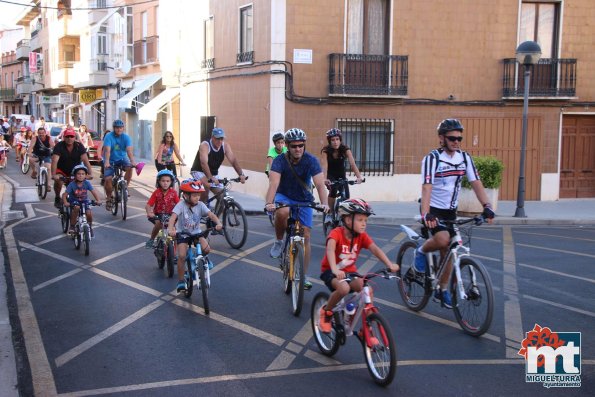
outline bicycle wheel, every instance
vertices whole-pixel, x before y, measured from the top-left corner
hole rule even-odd
[[[85,256],[89,256],[90,245],[90,241],[91,239],[89,226],[87,224],[83,225],[83,232],[82,230],[83,242],[84,252]]]
[[[332,229],[332,215],[330,214],[323,214],[323,220],[322,224],[324,237],[326,238],[328,235],[328,234]]]
[[[414,261],[415,251],[417,247],[415,243],[411,241],[406,241],[401,246],[398,251],[396,263],[401,267],[397,274],[398,278],[396,279],[400,294],[406,306],[413,311],[421,311],[427,304],[431,294],[431,290],[430,285],[426,278],[425,274],[421,274],[414,271],[413,267]]]
[[[291,252],[292,247],[291,244],[287,244],[283,253],[281,265],[283,277],[283,289],[286,294],[290,294],[292,286],[291,281],[289,276]]]
[[[175,253],[174,245],[173,241],[169,241],[166,246],[166,256],[167,270],[167,274],[168,278],[172,278],[173,276],[174,269]]]
[[[122,220],[126,220],[127,216],[127,208],[128,194],[128,190],[126,182],[122,179],[119,183],[120,187],[119,192],[120,192],[120,196],[121,212]]]
[[[273,227],[274,227],[275,223],[275,212],[270,212],[272,213],[268,213],[269,222],[270,222]]]
[[[61,221],[61,225],[63,233],[67,233],[69,228],[70,216],[70,212],[68,207],[64,207],[62,203],[59,215]]]
[[[494,300],[492,282],[486,269],[481,262],[469,257],[464,257],[460,259],[460,273],[464,291],[468,298],[461,300],[458,291],[457,281],[455,271],[452,275],[449,287],[452,295],[453,305],[453,310],[457,321],[465,333],[474,336],[479,336],[487,332],[491,324],[493,315],[494,305]]]
[[[233,248],[238,249],[242,247],[246,241],[248,232],[247,218],[244,209],[236,202],[231,200],[225,207],[223,213],[223,220],[224,230],[223,228],[224,235],[229,245]]]
[[[21,170],[23,174],[27,174],[30,168],[29,159],[29,157],[27,153],[23,156],[23,160],[21,164]]]
[[[74,245],[76,250],[80,249],[81,243],[81,236],[80,229],[78,223],[75,226]]]
[[[119,199],[118,198],[118,184],[113,185],[112,183],[112,205],[111,212],[113,216],[116,216],[118,212]]]
[[[158,268],[163,269],[166,261],[167,255],[165,251],[165,246],[164,242],[162,238],[159,238],[158,241],[157,245],[154,250],[154,253],[157,259]]]
[[[198,260],[196,265],[198,270],[199,284],[199,288],[201,289],[203,301],[203,305],[205,312],[205,314],[209,314],[208,288],[205,271],[205,267],[206,263],[204,257]]]
[[[319,292],[313,299],[311,307],[311,325],[315,341],[321,353],[329,357],[334,355],[338,350],[340,346],[338,342],[338,336],[335,323],[335,317],[333,315],[331,333],[326,333],[322,332],[319,327],[320,315],[320,310],[327,302],[329,298],[329,294],[325,292]]]
[[[40,198],[45,199],[47,195],[48,191],[48,177],[47,170],[43,169],[40,173],[40,179],[41,191]]]
[[[291,276],[292,290],[292,311],[295,316],[299,316],[303,305],[304,287],[304,247],[301,242],[296,242],[294,246],[295,250],[294,256],[293,273]]]
[[[193,275],[192,264],[191,262],[187,257],[186,262],[186,275],[185,279],[186,283],[185,297],[190,298],[192,294],[193,290],[194,283],[193,282]],[[189,245],[188,249],[193,249]]]
[[[386,386],[390,384],[395,376],[397,363],[397,352],[393,336],[387,321],[378,313],[370,313],[366,319],[366,325],[369,331],[369,340],[362,340],[364,351],[364,355],[369,372],[375,382],[382,386]]]

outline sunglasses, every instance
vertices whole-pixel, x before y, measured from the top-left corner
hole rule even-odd
[[[457,136],[459,137],[453,136],[445,136],[445,138],[449,140],[451,142],[462,142],[463,138],[462,136]]]
[[[300,148],[304,148],[305,144],[297,144],[295,145],[289,145],[290,148],[295,149]]]

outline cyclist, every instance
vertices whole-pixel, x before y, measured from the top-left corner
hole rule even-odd
[[[194,236],[201,233],[200,222],[201,218],[207,216],[216,226],[216,230],[222,230],[222,225],[217,216],[207,208],[207,207],[200,199],[202,193],[206,190],[199,179],[186,179],[180,184],[180,189],[183,193],[183,200],[179,201],[173,209],[168,228],[170,236],[175,237],[176,233]],[[192,237],[178,237],[176,241],[177,247],[177,263],[178,277],[177,292],[185,291],[184,270],[184,264],[188,248],[188,244],[192,241]],[[204,237],[200,237],[199,240],[203,254],[208,254],[210,249],[208,242]]]
[[[154,241],[159,231],[162,227],[161,221],[158,219],[154,220],[153,218],[157,215],[164,214],[170,215],[174,207],[179,201],[179,196],[173,188],[174,175],[170,170],[165,169],[158,171],[156,178],[156,185],[157,189],[153,192],[148,201],[145,208],[149,221],[154,224],[150,239],[145,243],[145,248],[150,249],[154,247]]]
[[[11,147],[9,143],[5,140],[4,139],[4,135],[0,134],[0,168],[4,169],[7,165],[8,151]]]
[[[266,204],[265,209],[270,212],[275,210],[275,203],[284,204],[307,204],[314,201],[314,197],[310,191],[311,181],[313,181],[324,208],[324,213],[328,212],[328,205],[325,191],[324,178],[320,164],[317,158],[306,151],[305,146],[307,138],[306,134],[302,129],[292,128],[285,133],[285,140],[288,146],[288,151],[285,155],[277,156],[273,161],[269,176],[269,186],[266,196]],[[270,251],[270,256],[276,258],[281,256],[283,248],[283,238],[289,215],[289,207],[278,209],[275,216],[275,229],[276,239]],[[312,208],[301,208],[299,212],[300,221],[304,227],[304,273],[307,274],[310,258],[310,240],[313,212]],[[310,289],[313,285],[304,276],[304,289]]]
[[[35,166],[36,159],[40,164],[40,165],[45,164],[46,167],[50,168],[51,160],[51,155],[54,145],[53,141],[45,129],[40,127],[37,131],[37,135],[32,138],[31,143],[28,150],[32,172],[31,178],[36,179],[37,177],[37,169]]]
[[[87,167],[83,165],[76,165],[72,171],[73,181],[69,183],[62,197],[64,207],[72,206],[69,234],[74,234],[75,230],[74,228],[79,214],[81,202],[88,200],[88,192],[91,192],[97,204],[100,205],[101,201],[98,193],[87,179],[88,173]],[[86,216],[90,229],[91,237],[94,235],[92,226],[93,222],[92,210],[89,208],[86,212]]]
[[[342,131],[336,128],[327,131],[326,134],[328,145],[323,148],[321,152],[325,154],[322,168],[326,170],[326,178],[325,183],[329,190],[328,201],[331,211],[334,209],[335,199],[339,196],[340,190],[340,186],[331,187],[332,182],[341,179],[346,179],[346,173],[345,160],[348,160],[352,171],[356,175],[357,183],[361,183],[362,179],[360,172],[355,162],[351,149],[342,142]],[[345,197],[349,199],[350,195],[348,185],[344,185]],[[331,221],[330,217],[327,217],[327,222]]]
[[[192,176],[196,179],[200,179],[203,185],[215,193],[219,191],[220,186],[218,172],[224,158],[227,158],[239,176],[241,183],[245,183],[246,178],[238,161],[233,152],[230,144],[224,142],[225,136],[224,130],[220,128],[213,128],[211,138],[207,141],[203,141],[200,145],[191,168]],[[201,201],[206,203],[208,199],[208,191],[204,190],[201,194]]]
[[[267,156],[267,163],[265,173],[268,178],[270,168],[273,161],[278,155],[287,153],[287,147],[285,146],[284,133],[282,132],[278,132],[273,135],[272,139],[274,146],[270,147]]]
[[[174,159],[174,153],[183,167],[185,165],[179,152],[179,148],[175,142],[173,133],[170,131],[166,131],[159,146],[155,155],[155,166],[158,171],[165,169],[172,171],[174,176],[177,177],[176,167]]]
[[[320,309],[320,327],[323,332],[329,333],[331,329],[332,310],[337,303],[352,290],[358,292],[363,289],[363,278],[356,278],[348,282],[343,281],[347,274],[357,272],[356,261],[362,248],[369,249],[386,267],[388,271],[397,272],[400,266],[391,262],[383,251],[379,248],[365,231],[367,224],[368,217],[374,213],[368,203],[362,199],[346,199],[340,204],[338,212],[343,225],[334,229],[329,233],[326,244],[326,252],[321,265],[321,273],[320,277],[332,292],[325,306]]]
[[[93,179],[92,170],[88,157],[87,151],[82,143],[75,141],[76,135],[74,128],[68,126],[63,133],[63,140],[57,143],[54,148],[52,155],[51,170],[54,181],[55,205],[58,209],[60,202],[60,194],[62,189],[63,183],[62,177],[66,177],[71,175],[74,167],[82,163],[86,166],[88,179]]]
[[[442,256],[446,255],[450,239],[455,234],[452,226],[441,225],[440,220],[456,220],[456,214],[458,202],[458,194],[461,188],[462,178],[466,176],[472,187],[478,199],[484,207],[483,216],[491,222],[495,215],[471,156],[460,149],[464,127],[458,119],[445,119],[438,124],[437,131],[441,147],[432,151],[424,157],[421,169],[422,181],[421,215],[424,223],[433,235],[416,251],[414,269],[418,272],[425,272],[426,262],[426,253],[440,250]],[[452,263],[448,262],[439,282],[441,288],[435,291],[434,301],[441,301],[443,306],[452,309],[452,300],[447,286],[452,268]]]
[[[113,188],[112,183],[115,165],[123,166],[125,173],[125,180],[129,185],[132,177],[132,167],[136,166],[134,158],[131,138],[124,131],[124,122],[118,119],[113,122],[113,131],[107,134],[104,138],[103,146],[104,158],[104,186],[106,197],[106,210],[111,211],[113,203],[111,197]]]
[[[28,146],[31,142],[33,134],[31,130],[27,130],[22,134],[21,134],[17,142],[18,142],[17,147],[17,162],[22,162],[24,158],[24,156],[27,151]]]

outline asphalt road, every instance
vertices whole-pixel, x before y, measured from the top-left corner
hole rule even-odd
[[[310,303],[316,292],[326,288],[317,278],[324,247],[320,224],[316,224],[313,240],[313,259],[309,274],[315,287],[306,294],[301,317],[292,316],[290,298],[283,293],[277,261],[268,256],[273,230],[265,216],[249,216],[249,238],[242,250],[231,250],[222,236],[211,237],[213,268],[209,316],[205,316],[198,290],[189,300],[175,293],[175,279],[169,279],[158,269],[152,252],[143,248],[150,229],[143,208],[149,191],[133,183],[128,220],[124,221],[101,208],[95,209],[96,227],[89,257],[74,249],[72,241],[62,233],[50,192],[46,201],[37,202],[30,178],[14,173],[8,174],[17,185],[13,211],[23,211],[24,219],[9,221],[3,231],[4,254],[10,268],[9,305],[22,335],[16,339],[21,394],[78,396],[89,395],[164,396],[223,395],[236,396],[370,395],[444,396],[549,395],[595,395],[595,267],[595,227],[482,226],[474,230],[472,250],[488,269],[494,286],[496,305],[492,326],[486,335],[476,339],[461,332],[452,312],[431,301],[421,314],[405,309],[394,282],[378,279],[374,282],[375,301],[392,328],[398,351],[398,368],[395,380],[386,390],[375,385],[368,374],[360,344],[351,337],[331,360],[319,354],[309,323]],[[524,335],[537,323],[554,331],[581,332],[582,387],[545,389],[540,383],[525,383],[525,361],[517,353]],[[369,233],[392,259],[405,235],[394,225],[369,225]],[[379,266],[366,251],[358,262],[367,271]]]

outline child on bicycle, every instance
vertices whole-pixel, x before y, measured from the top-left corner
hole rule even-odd
[[[97,192],[86,178],[88,174],[88,170],[86,166],[79,164],[73,168],[71,175],[74,177],[74,180],[68,184],[65,191],[62,196],[64,207],[72,207],[70,223],[69,234],[74,234],[75,230],[74,226],[76,223],[80,208],[81,203],[88,200],[88,192],[91,192],[98,206],[101,204],[101,200]],[[91,208],[87,208],[86,215],[92,238],[93,236],[93,227],[92,229],[93,219]]]
[[[201,181],[197,179],[186,179],[181,183],[180,188],[183,196],[183,200],[179,201],[173,209],[168,227],[169,235],[176,238],[178,259],[177,263],[178,277],[177,292],[183,291],[187,288],[184,279],[184,264],[189,244],[195,236],[201,233],[200,223],[202,217],[208,217],[212,222],[216,224],[216,230],[222,230],[222,225],[217,216],[212,212],[208,208],[200,199],[202,193],[206,191]],[[208,254],[209,250],[209,245],[206,239],[201,236],[199,240],[203,254]],[[183,234],[191,237],[181,236]]]
[[[161,219],[153,219],[158,215],[164,214],[169,215],[171,214],[174,207],[179,202],[179,198],[175,190],[173,189],[174,175],[169,169],[162,169],[157,173],[156,180],[156,185],[157,189],[153,192],[148,201],[145,208],[147,214],[148,220],[154,224],[150,238],[145,244],[145,248],[150,249],[154,247],[154,241],[159,231],[162,227]]]
[[[348,282],[344,280],[347,274],[357,272],[356,261],[362,248],[368,249],[392,272],[398,271],[399,266],[391,262],[383,251],[379,248],[365,231],[367,224],[368,217],[374,213],[367,202],[362,199],[347,199],[340,204],[339,211],[344,226],[337,227],[328,234],[326,245],[326,252],[321,265],[321,278],[325,284],[332,292],[325,306],[320,309],[320,327],[322,332],[329,333],[331,329],[332,310],[337,303],[352,290],[359,293],[363,287],[363,278],[355,278]]]
[[[9,143],[8,142],[4,140],[4,135],[0,134],[0,168],[5,168],[7,163],[7,155],[8,151],[11,147]]]
[[[270,168],[274,159],[278,156],[287,152],[287,147],[285,146],[284,133],[282,132],[276,132],[272,137],[272,141],[274,146],[270,147],[267,156],[267,164],[265,169],[265,173],[268,178]]]

